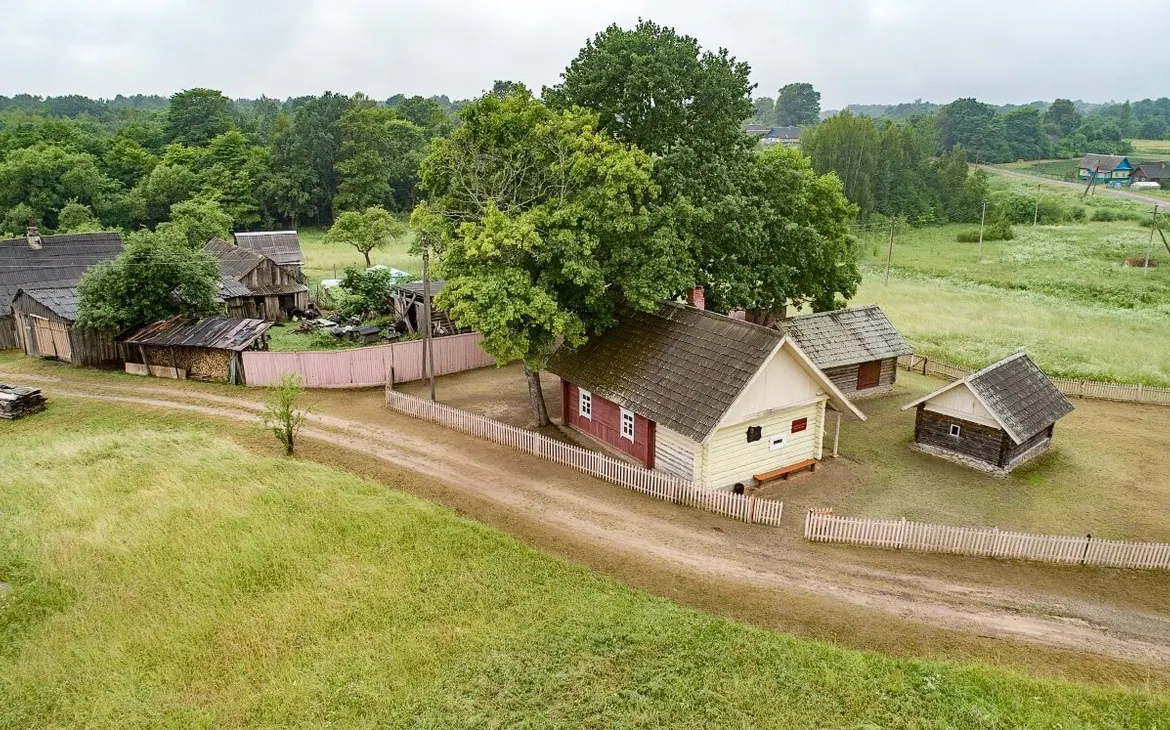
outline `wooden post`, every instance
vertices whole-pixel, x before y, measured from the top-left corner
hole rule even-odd
[[[889,244],[887,262],[885,273],[885,284],[888,288],[888,284],[892,259],[892,255],[894,240],[895,219],[891,218],[890,223]]]
[[[431,303],[429,273],[429,242],[425,231],[422,235],[423,274],[423,317],[425,325],[422,360],[423,366],[423,377],[428,377],[428,355],[429,363],[430,398],[432,402],[436,400],[434,371],[431,317]]]
[[[1154,234],[1157,229],[1157,217],[1159,205],[1155,204],[1151,224],[1151,229],[1143,270],[1144,273],[1148,274],[1149,265],[1152,252],[1152,247],[1154,239]]]
[[[1033,227],[1036,227],[1038,223],[1038,209],[1040,200],[1041,192],[1041,184],[1037,184],[1037,195],[1035,205]]]
[[[833,459],[838,457],[838,451],[840,431],[842,415],[839,411],[836,414],[836,419],[834,437],[832,455]]]
[[[983,205],[978,246],[978,256],[981,260],[982,253],[984,232],[987,206],[987,201],[983,201]]]

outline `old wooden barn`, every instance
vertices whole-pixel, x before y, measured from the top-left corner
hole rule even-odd
[[[906,405],[903,410],[916,408],[915,443],[924,451],[993,473],[1004,474],[1045,452],[1051,444],[1056,421],[1072,411],[1073,406],[1055,385],[1022,351],[1006,358]]]
[[[395,284],[393,287],[395,318],[405,323],[408,332],[422,332],[422,324],[425,320],[424,309],[425,298],[424,293],[424,283],[420,281]],[[446,285],[445,279],[429,281],[432,330],[433,336],[444,336],[471,332],[470,328],[460,328],[452,320],[446,311],[435,307],[433,300]]]
[[[911,349],[877,305],[797,316],[778,322],[778,326],[797,342],[802,349],[845,395],[853,399],[876,396],[889,392],[895,386],[897,375],[897,358],[911,354]]]
[[[18,290],[12,302],[18,345],[30,356],[47,358],[84,366],[119,365],[122,361],[120,348],[113,341],[114,333],[104,333],[77,327],[79,300],[76,288],[31,288]]]
[[[300,268],[282,265],[266,255],[214,238],[203,249],[219,261],[221,274],[220,298],[225,302],[229,316],[280,321],[287,320],[293,310],[305,309],[309,302],[309,288],[299,280]]]
[[[241,354],[244,350],[267,350],[266,332],[273,324],[265,320],[222,317],[201,319],[177,316],[144,327],[118,338],[125,348],[127,372],[168,377],[223,381],[236,384],[246,383]]]
[[[287,231],[240,232],[233,234],[237,246],[262,256],[271,260],[291,275],[296,282],[305,283],[303,272],[304,258],[297,230]]]

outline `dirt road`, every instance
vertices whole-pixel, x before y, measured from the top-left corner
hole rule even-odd
[[[762,612],[794,610],[785,597],[818,599],[811,610],[828,613],[846,606],[850,622],[867,615],[894,624],[907,621],[996,641],[1020,642],[1164,669],[1170,667],[1170,617],[1165,606],[1142,602],[1154,584],[1167,576],[1008,564],[1013,580],[1001,582],[1005,564],[987,560],[916,555],[807,544],[799,535],[801,514],[786,515],[784,528],[747,525],[645,498],[556,465],[385,410],[379,392],[360,393],[317,393],[306,437],[442,481],[449,491],[445,500],[466,514],[501,526],[532,525],[544,537],[535,541],[572,557],[603,549],[611,565],[628,562],[628,568],[614,567],[612,574],[633,576],[630,582],[669,597],[686,590],[698,591],[691,602],[704,608],[718,596],[744,596],[740,611],[723,611],[739,618],[750,604]],[[261,393],[244,390],[203,389],[187,384],[182,388],[98,378],[62,369],[59,376],[0,373],[3,381],[40,385],[52,395],[85,398],[191,413],[255,424]],[[1063,589],[1068,582],[1097,582],[1087,598]],[[788,626],[783,620],[764,621],[763,625]],[[748,595],[764,596],[752,604]]]
[[[1035,183],[1051,186],[1069,188],[1081,191],[1085,190],[1087,184],[1052,179],[992,166],[982,165],[973,165],[977,169],[982,169],[988,173],[1026,180]],[[1133,193],[1126,191],[1097,186],[1093,194],[1102,194],[1131,200],[1152,206],[1156,205],[1163,209],[1170,208],[1170,199],[1160,198]]]

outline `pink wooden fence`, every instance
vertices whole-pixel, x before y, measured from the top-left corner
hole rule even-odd
[[[415,417],[434,422],[474,436],[568,466],[606,481],[658,499],[704,510],[750,523],[779,525],[783,514],[783,502],[698,487],[691,482],[667,473],[647,469],[606,455],[549,438],[541,434],[428,400],[409,395],[387,388],[386,399],[389,408]]]
[[[264,386],[274,383],[285,373],[292,373],[300,376],[308,388],[332,388],[385,386],[391,373],[395,384],[423,378],[422,361],[422,339],[377,346],[342,350],[302,352],[243,352],[243,365],[246,383],[250,386]],[[437,338],[433,340],[435,375],[443,375],[495,364],[494,360],[479,347],[481,336],[478,332]]]
[[[1121,568],[1170,569],[1170,544],[1103,540],[1087,536],[1066,536],[1003,531],[997,528],[965,527],[921,523],[902,520],[853,518],[833,515],[830,510],[810,510],[806,518],[805,537],[811,541],[839,543],[921,551]]]

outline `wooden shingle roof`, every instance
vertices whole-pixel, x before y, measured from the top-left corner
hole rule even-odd
[[[819,367],[823,369],[910,355],[912,350],[877,305],[798,316],[777,323]]]
[[[270,232],[240,232],[234,234],[236,242],[238,246],[271,259],[279,265],[284,266],[300,265],[304,263],[304,258],[297,232],[293,231],[272,231]]]
[[[263,262],[263,256],[220,239],[213,239],[204,246],[204,251],[219,260],[222,276],[241,280]]]
[[[17,293],[17,298],[22,294],[45,307],[67,321],[73,322],[77,320],[79,308],[79,298],[76,288],[22,288]]]
[[[10,315],[12,301],[18,289],[47,288],[66,289],[76,287],[82,275],[96,264],[115,258],[123,249],[121,234],[113,232],[41,236],[41,249],[31,248],[24,237],[0,241],[0,316]]]

